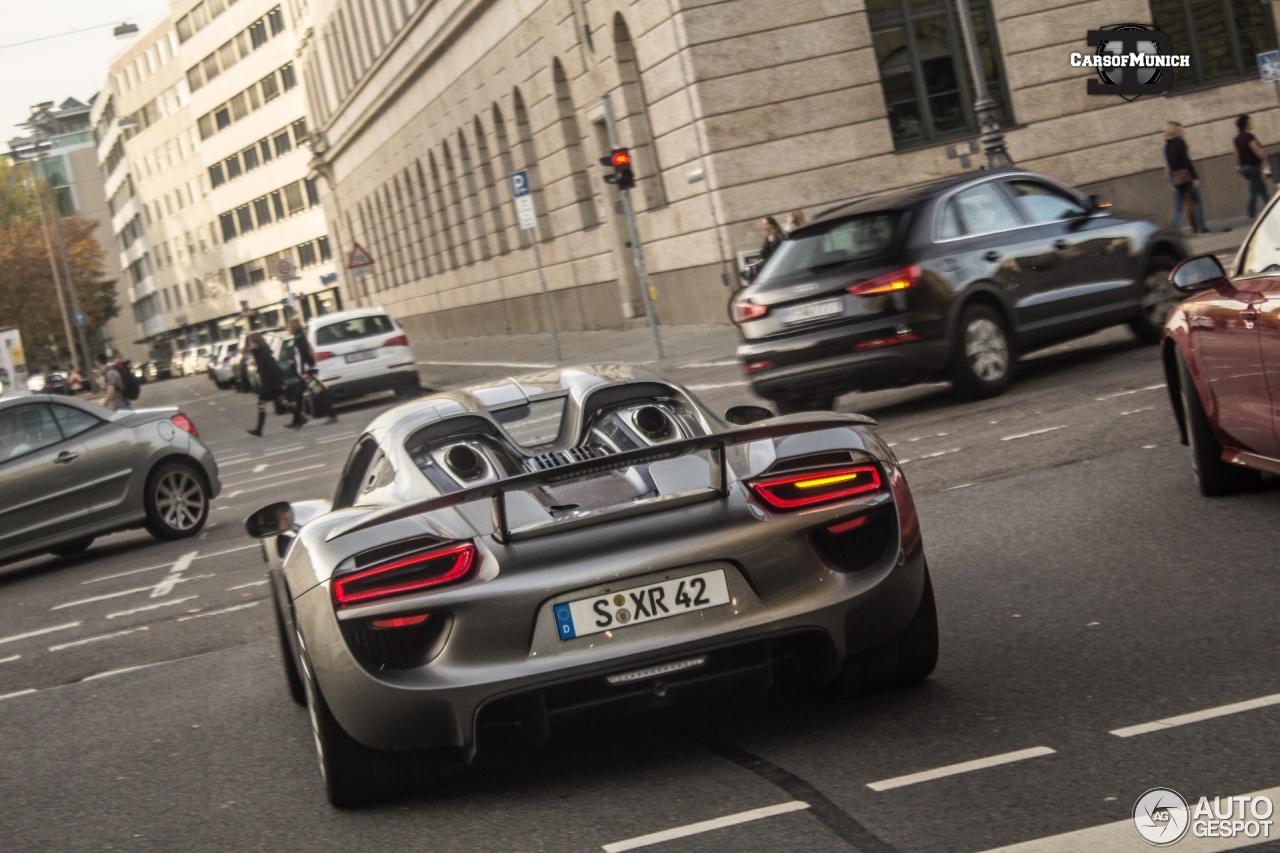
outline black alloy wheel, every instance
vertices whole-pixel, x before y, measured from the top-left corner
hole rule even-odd
[[[1164,256],[1153,256],[1149,262],[1142,281],[1141,302],[1142,314],[1128,323],[1135,336],[1144,342],[1151,344],[1159,343],[1167,320],[1180,298],[1169,279],[1169,275],[1176,262]]]
[[[202,476],[187,463],[172,461],[160,464],[148,477],[144,499],[147,529],[154,537],[164,540],[175,540],[194,536],[204,527],[209,511],[208,489]]]

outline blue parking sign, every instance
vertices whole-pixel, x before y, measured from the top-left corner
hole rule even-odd
[[[1270,82],[1280,82],[1280,50],[1257,53],[1257,58],[1260,75],[1263,81]]]

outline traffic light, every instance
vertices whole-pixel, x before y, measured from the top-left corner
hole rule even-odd
[[[624,148],[617,148],[612,151],[611,155],[600,159],[600,165],[612,167],[613,171],[605,175],[604,180],[608,183],[614,184],[621,190],[629,190],[635,186],[635,177],[632,168],[632,159],[628,150]]]

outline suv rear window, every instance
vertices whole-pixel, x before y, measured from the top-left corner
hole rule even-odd
[[[385,315],[362,316],[319,327],[316,332],[316,344],[339,343],[392,332],[394,328],[389,317]]]
[[[765,281],[802,271],[810,271],[871,257],[884,253],[893,246],[902,211],[882,211],[834,221],[827,225],[808,228],[783,242],[762,270],[759,281]]]

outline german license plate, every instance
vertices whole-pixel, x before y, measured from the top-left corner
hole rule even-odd
[[[825,317],[843,313],[843,297],[829,299],[792,306],[781,309],[779,315],[782,323],[791,324],[819,319]]]
[[[717,570],[558,604],[553,607],[560,639],[565,640],[621,628],[727,604],[730,600],[723,570]]]
[[[375,358],[377,354],[375,350],[370,350],[366,351],[363,351],[351,353],[345,356],[345,361],[349,363],[367,360]]]

